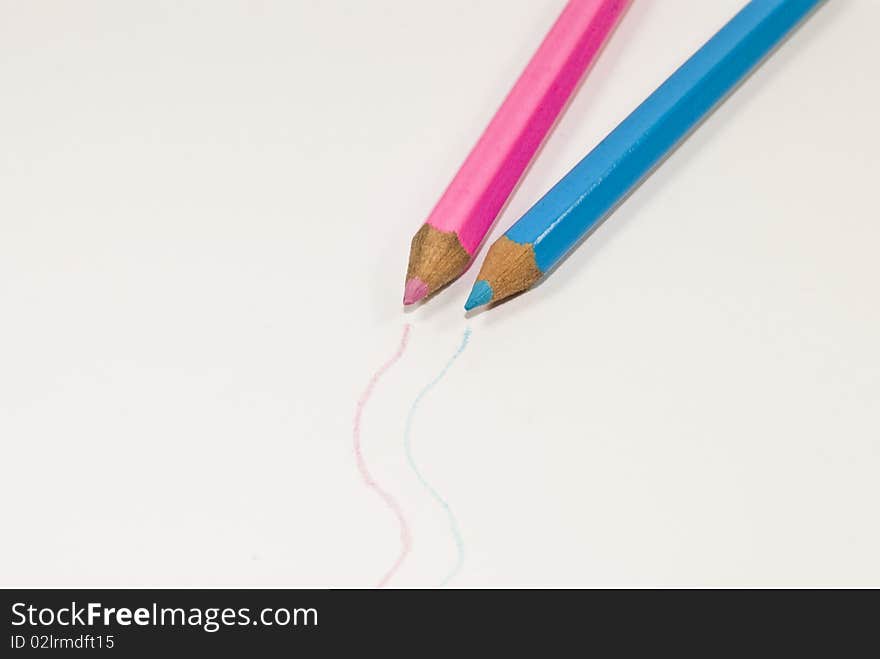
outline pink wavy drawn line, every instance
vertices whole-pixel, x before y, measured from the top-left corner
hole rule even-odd
[[[374,373],[367,386],[357,403],[353,428],[353,438],[354,450],[357,467],[365,483],[378,494],[397,518],[400,528],[401,551],[396,561],[377,584],[377,589],[385,586],[398,570],[410,552],[411,548],[411,536],[409,528],[401,507],[394,497],[380,486],[370,473],[363,455],[361,443],[361,421],[364,409],[371,397],[378,382],[382,377],[403,355],[407,346],[410,329],[410,325],[406,324],[403,329],[399,345],[393,356]]]

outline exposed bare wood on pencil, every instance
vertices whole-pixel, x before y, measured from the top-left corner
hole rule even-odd
[[[477,279],[484,280],[492,287],[492,301],[496,302],[529,288],[541,278],[542,274],[536,263],[533,249],[531,244],[519,244],[502,235],[489,249]]]
[[[461,245],[454,232],[443,232],[427,224],[423,224],[412,240],[409,262],[406,278],[408,282],[419,279],[427,288],[425,295],[435,292],[462,274],[469,264],[471,257]]]

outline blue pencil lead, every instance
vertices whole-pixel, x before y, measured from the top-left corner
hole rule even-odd
[[[468,298],[464,307],[466,311],[489,303],[493,297],[493,289],[486,280],[481,279],[476,281]]]

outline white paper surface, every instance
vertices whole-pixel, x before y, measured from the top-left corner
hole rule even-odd
[[[307,2],[82,2],[0,2],[0,524],[0,582],[4,585],[202,585],[373,586],[400,551],[398,523],[357,474],[352,447],[354,405],[373,372],[394,352],[404,322],[412,325],[409,350],[379,385],[363,419],[363,449],[375,478],[401,502],[414,544],[393,586],[435,586],[452,566],[456,551],[443,513],[410,472],[403,450],[404,419],[413,400],[453,354],[467,325],[474,331],[468,349],[420,405],[411,439],[420,468],[456,512],[465,546],[465,564],[452,586],[880,585],[880,479],[880,266],[878,90],[880,2],[856,0],[829,2],[761,68],[543,285],[500,307],[467,319],[461,311],[476,268],[423,308],[404,314],[400,301],[410,240],[557,14],[559,0]],[[636,1],[495,227],[493,240],[739,8],[739,0]]]

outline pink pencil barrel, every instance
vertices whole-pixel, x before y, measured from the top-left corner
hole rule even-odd
[[[509,196],[587,69],[593,61],[627,6],[629,0],[570,0],[534,55],[428,218],[412,238],[403,299],[405,305],[413,304],[442,289],[465,271]]]
[[[473,256],[515,186],[583,75],[592,62],[628,4],[628,0],[570,0],[429,216],[427,223],[442,232],[455,232],[463,248]]]

